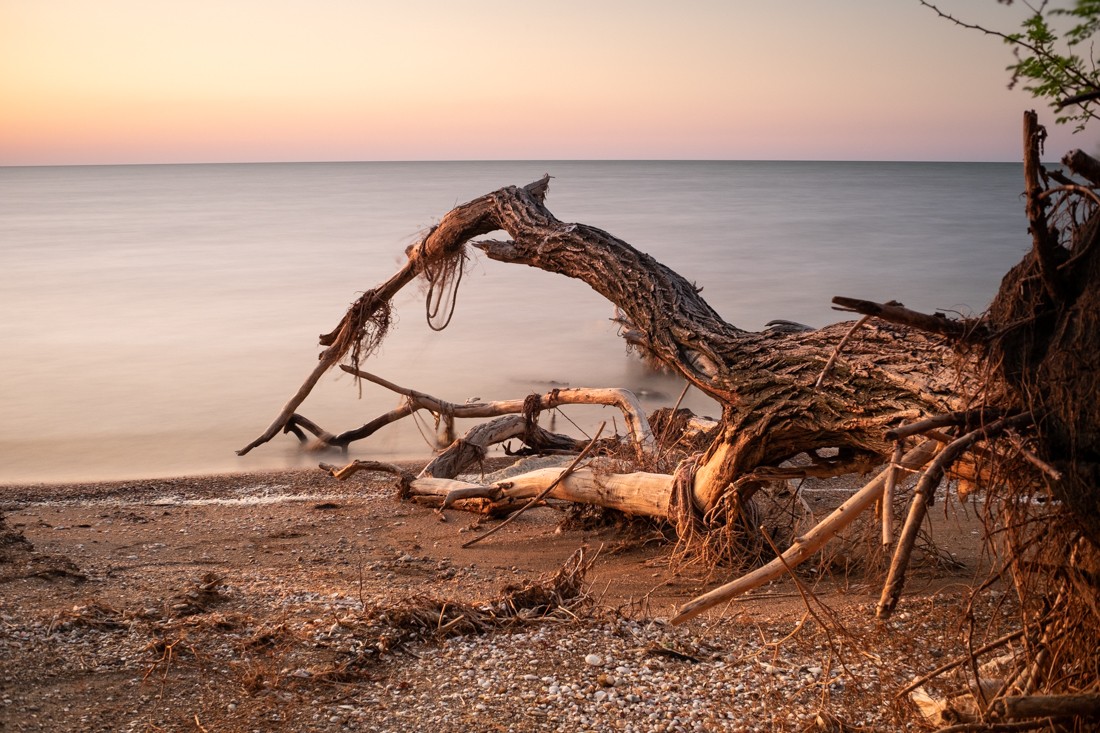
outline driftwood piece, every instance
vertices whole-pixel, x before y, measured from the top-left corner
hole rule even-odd
[[[750,503],[754,492],[774,477],[852,471],[896,452],[891,466],[769,564],[684,605],[674,620],[678,623],[781,574],[808,557],[885,493],[902,464],[909,471],[931,460],[939,445],[945,446],[919,484],[878,608],[886,616],[897,602],[916,532],[948,469],[977,482],[997,474],[1004,482],[991,497],[1011,552],[1024,629],[1042,623],[1043,635],[1026,643],[1027,664],[996,693],[1019,692],[1022,708],[1043,709],[1039,698],[1024,697],[1041,689],[1092,690],[1096,675],[1093,615],[1100,516],[1094,496],[1100,473],[1098,430],[1100,288],[1100,199],[1095,190],[1061,176],[1062,189],[1044,189],[1050,177],[1039,163],[1044,132],[1032,112],[1025,116],[1025,186],[1033,249],[1006,277],[988,312],[980,318],[960,320],[915,312],[896,304],[837,297],[834,303],[872,318],[812,330],[781,322],[760,332],[748,332],[722,320],[700,295],[701,289],[626,243],[595,227],[558,221],[543,204],[548,178],[521,188],[508,187],[455,208],[407,254],[409,260],[392,278],[357,300],[334,331],[322,337],[321,361],[266,432],[239,452],[246,453],[282,429],[332,446],[414,412],[412,394],[402,407],[354,431],[334,436],[295,412],[321,374],[348,355],[353,371],[384,330],[391,295],[420,273],[430,282],[428,320],[440,314],[447,278],[469,243],[497,262],[527,265],[581,280],[612,302],[626,343],[653,364],[678,374],[722,406],[721,421],[704,452],[681,460],[675,475],[550,469],[487,485],[428,477],[401,477],[407,494],[443,507],[474,498],[485,511],[510,512],[537,496],[672,519],[686,545],[730,538],[735,555],[740,531],[755,531]],[[1081,579],[1076,606],[1061,595],[1051,603],[1051,581],[1029,570],[1038,548],[1063,558]],[[1026,410],[1036,415],[1025,440],[1013,440],[1015,452],[979,444]],[[1075,156],[1075,173],[1100,183],[1092,159]],[[1053,508],[1017,501],[1039,489],[1059,502]],[[484,433],[517,429],[519,417],[480,427]],[[446,421],[462,407],[435,401],[435,413]],[[903,441],[918,434],[927,440],[897,460]],[[499,229],[510,239],[473,242],[473,238]],[[643,454],[652,442],[639,427],[633,440]],[[892,523],[883,506],[883,539],[892,542]],[[786,460],[808,455],[815,465],[791,468]],[[333,472],[343,477],[368,466],[360,461]],[[1037,724],[991,722],[997,730]],[[1077,540],[1093,549],[1075,560]],[[452,446],[456,455],[475,443],[470,433],[465,445]],[[1081,636],[1093,643],[1060,643]]]
[[[674,370],[724,406],[722,429],[700,462],[692,483],[692,499],[700,513],[718,517],[738,508],[759,486],[742,482],[725,512],[721,507],[736,480],[760,466],[774,466],[801,452],[841,446],[886,456],[893,447],[882,440],[883,431],[898,424],[956,407],[950,397],[958,386],[941,381],[949,372],[940,365],[950,351],[921,333],[883,325],[862,329],[846,348],[846,360],[827,389],[814,390],[816,377],[851,324],[840,324],[812,331],[746,332],[723,321],[700,296],[698,289],[659,263],[603,231],[581,224],[562,224],[538,202],[517,199],[507,210],[501,226],[515,238],[510,241],[482,241],[474,244],[494,260],[532,266],[581,279],[616,305],[620,322],[631,333],[631,342],[644,356]]]
[[[878,303],[871,301],[838,296],[831,299],[834,304],[864,315],[876,317],[889,322],[910,326],[926,332],[941,334],[960,341],[981,341],[988,335],[978,321],[948,319],[943,314],[930,315],[906,308],[896,302]]]
[[[635,472],[627,474],[606,473],[584,468],[575,471],[555,485],[546,498],[613,508],[629,514],[665,518],[669,517],[669,503],[672,490],[672,477],[666,474]],[[502,482],[487,486],[451,479],[440,479],[427,477],[415,478],[409,484],[409,495],[444,499],[451,491],[478,488],[483,490],[485,498],[498,502],[512,510],[518,508],[517,502],[528,500],[539,495],[563,473],[562,468],[547,468],[512,477]]]
[[[629,390],[618,388],[566,388],[554,389],[546,393],[518,399],[484,402],[480,401],[461,403],[450,402],[422,392],[399,386],[374,374],[345,365],[340,368],[348,373],[376,384],[396,393],[406,396],[413,409],[423,409],[433,413],[459,418],[496,417],[511,414],[520,414],[529,410],[542,411],[568,404],[580,404],[610,406],[619,409],[622,413],[631,439],[642,454],[653,449],[654,438],[642,405],[635,394]]]
[[[575,388],[555,389],[541,395],[531,395],[523,399],[483,402],[453,403],[422,392],[397,385],[376,375],[342,364],[344,371],[406,397],[403,404],[358,428],[334,435],[297,413],[292,415],[285,429],[306,442],[303,429],[318,438],[311,451],[332,447],[345,448],[352,442],[369,436],[382,427],[423,409],[433,413],[452,426],[454,418],[498,417],[498,419],[474,426],[461,438],[455,441],[425,466],[420,475],[442,478],[453,478],[482,460],[488,447],[510,439],[519,438],[536,450],[575,452],[582,450],[589,443],[546,431],[522,415],[532,411],[536,412],[570,404],[613,406],[622,412],[630,440],[639,459],[655,449],[654,436],[640,401],[630,390],[615,388]]]
[[[429,462],[420,473],[420,477],[454,478],[469,467],[480,464],[485,458],[488,448],[501,442],[515,438],[522,438],[530,432],[527,420],[522,415],[506,415],[476,425]],[[566,436],[557,436],[569,444],[560,447],[567,450],[574,448],[576,442]]]
[[[435,261],[460,254],[462,245],[491,230],[501,229],[513,238],[508,241],[481,241],[472,243],[493,260],[536,267],[584,281],[614,304],[631,344],[647,358],[676,372],[723,406],[722,427],[699,463],[690,483],[692,510],[720,524],[739,515],[741,507],[760,486],[759,482],[738,480],[760,467],[775,466],[796,455],[821,449],[841,449],[887,457],[894,446],[882,438],[885,429],[957,407],[957,382],[945,363],[952,350],[921,332],[885,324],[867,325],[845,345],[845,363],[835,365],[828,387],[814,389],[815,380],[851,324],[841,324],[810,331],[782,329],[749,332],[725,322],[700,295],[700,289],[649,256],[594,226],[561,223],[543,206],[547,178],[524,187],[508,187],[455,208],[408,254],[409,260],[394,278],[373,291],[373,301],[360,299],[323,343],[331,343],[317,369],[329,368],[339,356],[353,351],[351,342],[361,333],[365,313]],[[315,371],[268,430],[241,451],[242,455],[284,427],[320,374]]]
[[[478,543],[501,529],[543,499],[561,482],[574,472],[579,464],[588,456],[606,425],[601,424],[594,437],[585,448],[547,487],[499,524],[481,535],[464,543],[461,547],[466,548]]]
[[[673,624],[680,624],[711,608],[779,577],[811,556],[842,529],[852,522],[881,496],[890,473],[895,470],[892,465],[854,494],[820,523],[799,538],[778,558],[759,568],[684,604],[672,620]],[[939,445],[936,441],[928,440],[905,454],[898,464],[909,471],[918,469],[931,459]]]
[[[1062,163],[1074,173],[1086,179],[1094,185],[1100,185],[1100,161],[1087,154],[1079,149],[1074,149],[1065,154],[1062,159]]]
[[[539,449],[575,452],[583,449],[592,441],[579,441],[543,430],[527,418],[528,414],[568,404],[604,405],[618,408],[622,413],[632,442],[639,458],[654,450],[655,442],[650,425],[639,400],[630,390],[615,388],[577,388],[555,389],[541,395],[531,395],[526,398],[501,401],[457,403],[449,402],[425,393],[399,386],[373,374],[344,365],[344,371],[393,391],[406,397],[406,403],[399,409],[386,414],[405,416],[421,409],[449,418],[494,417],[498,419],[476,425],[425,466],[420,475],[441,478],[453,478],[471,466],[480,462],[490,446],[514,438],[521,438],[531,446]],[[329,438],[329,444],[344,446],[364,430],[360,429]]]
[[[893,509],[894,495],[898,479],[902,469],[900,464],[904,454],[905,439],[898,441],[890,466],[881,501],[881,544],[888,549],[893,543],[893,526],[894,522]]]
[[[876,610],[876,616],[881,619],[889,618],[895,608],[900,597],[911,555],[920,527],[924,520],[928,507],[932,502],[933,492],[939,485],[949,467],[977,442],[998,434],[1007,428],[1030,423],[1033,417],[1027,413],[1009,418],[1003,418],[967,434],[947,445],[933,461],[921,478],[913,493],[909,513],[898,542]]]

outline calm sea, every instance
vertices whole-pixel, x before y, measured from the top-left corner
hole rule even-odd
[[[233,453],[263,431],[316,363],[318,334],[332,329],[351,300],[398,269],[404,247],[453,206],[502,186],[554,176],[547,205],[561,220],[584,222],[608,230],[703,286],[706,299],[731,323],[753,330],[778,317],[818,326],[844,318],[829,309],[832,295],[898,300],[915,309],[978,312],[986,307],[1003,274],[1028,248],[1019,164],[724,162],[554,162],[290,164],[0,168],[0,483],[149,477],[313,465],[317,457],[300,455],[292,438],[283,435],[241,459]],[[476,257],[463,281],[452,326],[440,334],[426,328],[422,290],[411,286],[396,299],[398,325],[366,368],[392,381],[451,400],[514,398],[556,384],[644,388],[650,408],[675,401],[679,382],[649,375],[628,356],[611,323],[612,307],[577,281]],[[361,424],[398,404],[393,394],[336,374],[322,382],[300,411],[334,433]],[[358,444],[352,455],[385,459],[430,455],[414,423],[407,421]],[[589,430],[611,414],[565,409],[565,415]],[[693,395],[689,403],[699,411],[713,412],[713,406]]]

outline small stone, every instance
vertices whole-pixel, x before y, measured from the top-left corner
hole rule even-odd
[[[601,666],[604,662],[603,658],[599,655],[594,653],[586,655],[584,659],[585,663],[591,666]]]

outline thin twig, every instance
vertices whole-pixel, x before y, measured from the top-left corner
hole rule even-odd
[[[948,671],[968,663],[971,657],[979,656],[1023,636],[1024,630],[1018,630],[990,642],[975,650],[970,654],[947,663],[921,676],[897,693],[895,697],[900,697],[910,692],[926,682]]]
[[[1027,461],[1031,463],[1056,481],[1061,481],[1064,475],[1058,470],[1038,457],[1033,453],[1025,448],[1020,437],[1014,433],[1009,433],[1008,438],[1009,441]]]
[[[897,442],[891,464],[890,471],[885,485],[881,502],[882,509],[881,520],[882,542],[883,547],[890,547],[893,543],[893,504],[894,494],[901,468],[901,460],[904,453],[905,439],[903,438]]]
[[[558,484],[572,473],[578,465],[591,451],[596,444],[597,440],[602,433],[606,424],[606,420],[600,426],[595,435],[584,449],[560,475],[537,495],[526,504],[500,523],[483,534],[470,540],[463,544],[462,548],[470,547],[498,531],[515,519],[524,512],[545,498]]]
[[[871,317],[870,315],[865,315],[856,322],[849,330],[837,345],[818,378],[815,383],[813,389],[816,390],[820,388],[825,378],[833,366],[844,347],[855,332],[869,321]]]
[[[811,598],[819,603],[811,591],[806,590],[802,582],[769,536],[765,527],[761,526],[759,530],[764,539],[780,561],[794,582],[808,612],[820,626],[825,634],[829,646],[846,673],[852,675],[851,671],[847,668],[840,650],[836,645],[830,632],[828,624],[820,617],[811,604]]]
[[[685,385],[670,413],[659,440],[656,447],[655,454],[658,461],[660,460],[665,441],[671,428],[673,420],[686,394],[692,385],[690,381],[685,381]]]

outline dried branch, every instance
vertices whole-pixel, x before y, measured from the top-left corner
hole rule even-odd
[[[1061,162],[1074,173],[1086,179],[1096,185],[1100,185],[1100,161],[1079,149],[1075,149],[1070,151],[1063,156]]]
[[[926,470],[914,491],[909,513],[897,546],[876,610],[876,616],[881,619],[889,618],[897,604],[905,581],[905,575],[918,532],[923,521],[935,489],[940,483],[946,471],[954,462],[977,442],[999,434],[1008,428],[1029,424],[1032,420],[1031,413],[1024,413],[1008,418],[1003,418],[964,435],[945,447]]]
[[[811,530],[795,540],[783,554],[766,565],[684,604],[672,620],[672,624],[680,624],[717,605],[781,576],[788,566],[793,567],[806,560],[877,500],[881,495],[892,467],[878,475]],[[918,469],[931,459],[939,445],[936,441],[929,440],[906,453],[900,462],[901,467],[909,470]]]
[[[322,353],[316,366],[269,426],[261,435],[236,453],[241,456],[269,441],[284,428],[290,418],[316,385],[320,378],[356,346],[363,325],[381,309],[389,307],[389,302],[401,289],[432,264],[459,255],[468,240],[497,229],[499,225],[491,215],[495,194],[489,194],[455,208],[415,246],[410,247],[406,252],[407,260],[388,280],[376,288],[368,291],[351,306],[333,331],[321,337],[320,342],[327,347]],[[534,200],[542,201],[548,189],[549,175],[523,188]]]
[[[833,303],[845,309],[879,318],[885,321],[901,324],[923,331],[944,335],[963,342],[982,342],[988,337],[985,327],[978,320],[951,320],[941,314],[929,315],[903,307],[895,302],[882,304],[871,301],[837,296],[832,299]]]

